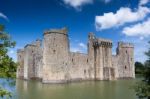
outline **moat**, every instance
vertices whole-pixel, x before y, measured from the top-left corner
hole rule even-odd
[[[136,80],[127,80],[109,81],[98,81],[94,82],[94,81],[85,82],[81,82],[66,84],[43,84],[40,82],[36,81],[32,81],[16,80],[16,84],[14,85],[15,86],[7,84],[10,83],[4,79],[1,79],[0,82],[1,85],[10,90],[13,92],[13,98],[11,99],[136,99],[136,97],[134,91],[131,87],[135,84]]]

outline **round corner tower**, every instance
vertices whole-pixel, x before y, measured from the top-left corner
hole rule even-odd
[[[134,64],[134,45],[132,43],[118,42],[117,54],[119,57],[118,63],[119,61],[118,65],[120,65],[118,67],[119,71],[118,69],[119,73],[119,77],[121,78],[125,78],[127,77],[131,78],[135,78],[135,74],[134,71],[135,73],[134,67],[135,69]]]
[[[62,29],[58,29],[60,30],[56,29],[50,30],[44,32],[44,36],[43,53],[43,77],[42,77],[43,79],[43,83],[61,83],[66,81],[67,80],[66,76],[68,61],[69,48],[69,44],[67,30],[68,29],[64,28]]]

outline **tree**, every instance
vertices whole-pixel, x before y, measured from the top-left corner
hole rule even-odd
[[[150,48],[149,46],[149,50],[145,53],[147,55],[148,59],[147,61],[146,59],[145,66],[146,66],[145,79],[147,82],[149,86],[150,84]],[[149,44],[150,46],[150,41],[149,40]],[[150,90],[149,91],[150,93]]]
[[[138,74],[143,74],[144,72],[145,67],[144,66],[141,62],[135,62],[135,73]]]
[[[149,49],[145,54],[147,55],[148,59],[148,61],[147,59],[145,63],[144,66],[145,64],[144,76],[144,80],[141,81],[143,82],[138,83],[136,87],[135,88],[136,94],[139,98],[143,98],[146,99],[144,98],[150,99],[150,47]],[[150,42],[149,40],[149,44],[150,46]]]
[[[0,77],[3,78],[1,77],[10,78],[14,78],[16,74],[16,71],[17,65],[13,60],[13,59],[8,56],[8,50],[9,48],[13,48],[14,47],[16,43],[15,42],[11,40],[11,38],[9,34],[5,32],[5,28],[4,25],[0,25]],[[2,97],[6,96],[10,96],[11,95],[10,92],[9,92],[6,90],[2,89],[2,87],[0,87],[0,96]]]
[[[3,25],[0,25],[0,77],[6,77],[10,78],[15,77],[16,67],[17,66],[15,62],[14,62],[12,58],[11,58],[7,55],[8,49],[8,48],[12,48],[14,47],[16,43],[13,41],[11,39],[10,35],[8,33],[4,32],[5,28]]]

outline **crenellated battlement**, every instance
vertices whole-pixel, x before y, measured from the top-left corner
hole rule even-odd
[[[92,32],[91,32],[88,34],[88,38],[93,40],[94,39],[96,38],[94,33]]]
[[[93,44],[94,47],[102,46],[103,47],[112,47],[112,41],[107,39],[97,38],[99,39],[94,39]]]
[[[23,47],[25,48],[30,47],[41,47],[42,42],[43,41],[39,39],[35,39],[37,40],[32,42],[33,43],[27,44]]]
[[[98,41],[101,42],[105,42],[112,43],[112,40],[102,38],[98,38]]]
[[[44,35],[54,33],[61,34],[68,35],[68,29],[65,27],[61,29],[54,29],[46,30],[44,31]]]

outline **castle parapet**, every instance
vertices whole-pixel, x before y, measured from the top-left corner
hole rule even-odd
[[[24,52],[24,49],[19,49],[18,48],[17,53]]]
[[[122,42],[118,42],[118,47],[127,48],[134,48],[134,45],[132,43]]]
[[[52,33],[63,34],[68,36],[68,29],[67,28],[64,28],[60,29],[54,29],[46,30],[44,31],[44,35]]]
[[[30,46],[31,47],[35,47],[37,45],[32,44],[28,44],[23,48],[26,48]]]
[[[95,39],[93,43],[93,46],[96,47],[100,46],[107,47],[112,47],[112,41],[111,40],[101,39]]]
[[[38,39],[37,40],[32,42],[33,43],[27,44],[23,47],[25,48],[30,47],[41,47],[42,43],[42,40]]]

